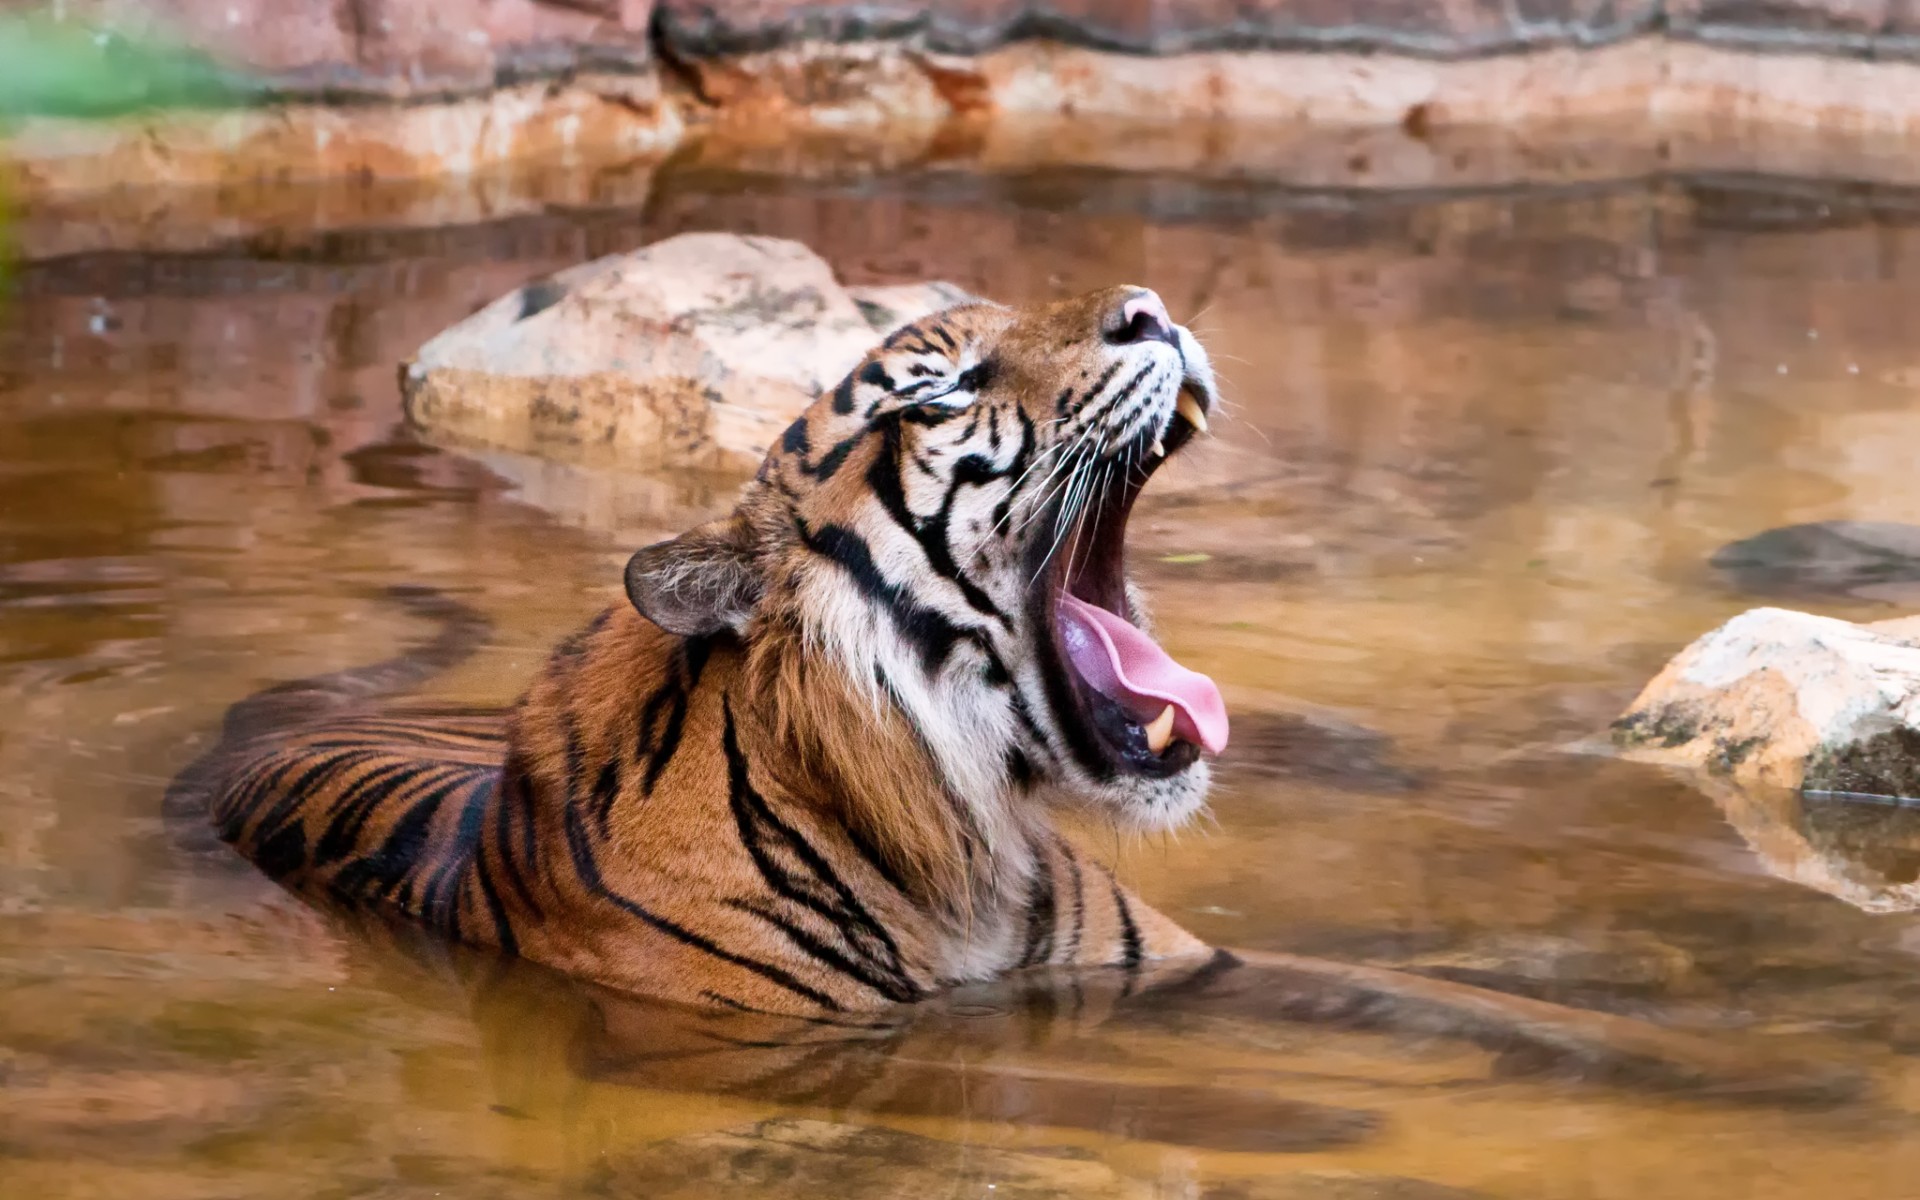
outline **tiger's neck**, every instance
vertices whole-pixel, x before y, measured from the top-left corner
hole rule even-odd
[[[772,628],[745,645],[731,638],[686,639],[667,634],[622,604],[561,645],[514,711],[508,757],[509,773],[527,780],[527,794],[555,820],[584,803],[612,830],[634,821],[636,850],[647,852],[638,827],[668,810],[725,834],[742,783],[816,834],[842,837],[883,868],[889,880],[937,925],[977,929],[981,919],[1025,903],[1040,850],[1053,835],[1042,810],[1009,794],[957,795],[904,713],[852,685],[840,665],[820,655],[797,631]]]
[[[824,657],[795,631],[779,631],[760,639],[748,654],[744,676],[753,706],[740,714],[756,744],[764,748],[763,767],[786,797],[844,828],[886,862],[923,909],[966,922],[995,909],[1020,902],[1036,867],[1036,849],[1052,832],[1044,814],[1003,789],[975,788],[975,794],[960,794],[899,706],[850,681],[843,666]]]

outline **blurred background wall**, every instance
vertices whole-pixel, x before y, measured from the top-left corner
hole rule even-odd
[[[1308,184],[1348,180],[1358,186],[1451,186],[1706,169],[1915,182],[1901,144],[1920,116],[1920,7],[1902,0],[1206,0],[962,0],[956,3],[576,0],[0,0],[0,14],[85,31],[102,49],[160,39],[194,48],[231,73],[230,107],[135,112],[104,123],[57,112],[16,112],[0,126],[0,185],[29,200],[159,182],[237,188],[344,177],[387,180],[482,172],[530,162],[599,169],[680,152],[779,169],[797,161],[950,162],[991,169],[1033,160],[1117,169],[1254,171]]]

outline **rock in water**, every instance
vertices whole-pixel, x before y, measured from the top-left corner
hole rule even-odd
[[[1746,612],[1693,643],[1663,669],[1613,727],[1614,741],[1631,758],[1693,767],[1747,781],[1802,789],[1920,798],[1920,617],[1863,625],[1783,609],[1763,608]]]
[[[1920,595],[1920,526],[1890,522],[1828,521],[1773,529],[1722,547],[1710,558],[1710,565],[1738,589],[1758,594],[1859,595],[1871,597],[1890,586],[1909,585]]]
[[[428,341],[401,375],[409,416],[420,428],[458,443],[494,447],[574,461],[601,457],[625,467],[675,466],[750,472],[780,432],[822,388],[833,386],[893,327],[969,298],[960,288],[934,283],[865,289],[842,287],[825,261],[796,241],[726,234],[686,234],[573,268],[515,290]]]

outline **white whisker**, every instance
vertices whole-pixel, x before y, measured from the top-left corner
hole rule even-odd
[[[1075,468],[1065,502],[1060,507],[1056,520],[1055,536],[1048,553],[1029,582],[1029,586],[1036,582],[1046,570],[1068,532],[1072,533],[1077,545],[1080,531],[1078,515],[1091,479],[1088,469],[1098,459],[1090,453],[1083,462]],[[1086,448],[1093,450],[1095,445],[1089,441]]]

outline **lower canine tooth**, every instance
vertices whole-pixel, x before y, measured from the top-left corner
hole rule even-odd
[[[1175,714],[1173,706],[1168,705],[1158,717],[1145,727],[1146,740],[1151,751],[1156,754],[1161,753],[1171,741]]]
[[[1200,433],[1208,433],[1208,423],[1204,412],[1198,402],[1190,392],[1184,390],[1179,393],[1176,404],[1176,412],[1183,417]]]
[[[1156,458],[1164,457],[1166,452],[1162,438],[1156,437],[1153,442],[1151,449],[1152,456]]]

